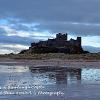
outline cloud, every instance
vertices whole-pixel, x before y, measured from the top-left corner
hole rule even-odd
[[[7,25],[0,25],[0,54],[10,53],[14,52],[12,53],[17,53],[21,51],[21,50],[28,49],[32,42],[39,42],[37,41],[41,40],[45,39],[44,40],[48,38],[49,37],[49,33],[48,35],[42,33],[30,31],[21,30],[13,28],[11,27],[13,26]]]
[[[23,22],[27,24],[30,23],[37,23],[40,25],[37,25],[37,29],[40,30],[44,31],[47,30],[51,32],[57,32],[61,31],[66,32],[70,32],[70,34],[81,35],[100,35],[100,11],[99,13],[100,5],[99,7],[100,1],[98,0],[61,0],[24,0],[0,0],[0,10],[1,18],[3,18],[7,19],[13,23],[16,23],[14,24],[21,22],[19,23]],[[23,26],[24,30],[28,28],[26,27],[25,29]],[[79,24],[74,24],[77,23]],[[20,28],[22,28],[21,26]],[[15,19],[15,22],[14,21]]]
[[[5,54],[12,53],[17,53],[21,51],[21,50],[28,49],[30,47],[26,45],[16,44],[9,44],[5,43],[4,45],[4,43],[0,43],[0,54],[4,54],[7,53]],[[4,49],[4,53],[3,51]]]
[[[71,36],[82,36],[84,41],[83,44],[83,45],[88,46],[92,46],[99,47],[100,41],[98,41],[98,39],[100,36],[100,10],[99,12],[100,6],[100,0],[0,0],[0,43],[9,44],[8,47],[6,47],[1,48],[2,50],[5,48],[6,52],[7,50],[7,48],[12,50],[10,46],[10,44],[17,44],[21,45],[28,46],[32,43],[30,42],[36,42],[40,40],[46,40],[47,38],[51,38],[55,37],[55,33],[62,32],[66,33],[66,32]],[[97,38],[93,38],[85,39],[89,37],[95,37]],[[92,43],[91,41],[92,39]]]
[[[86,37],[83,37],[82,40],[82,45],[85,46],[89,46],[96,47],[96,48],[100,47],[100,36],[90,36]]]
[[[39,33],[41,32],[34,32],[30,30],[31,31],[19,30],[15,29],[10,26],[6,25],[1,25],[0,28],[0,43],[13,43],[17,44],[15,43],[20,44],[29,45],[33,42],[38,42],[40,40],[46,40],[49,36],[50,38],[50,34],[48,32],[48,35],[46,31],[46,33],[44,32]]]
[[[83,49],[88,51],[92,53],[96,53],[100,52],[100,47],[87,46],[83,46]]]
[[[14,51],[10,49],[11,50],[7,49],[4,49],[6,48],[2,49],[0,47],[0,54],[8,54],[13,52],[16,53]]]
[[[0,46],[3,48],[8,48],[9,46],[9,48],[22,49],[28,49],[28,46],[17,44],[2,44],[1,42]]]

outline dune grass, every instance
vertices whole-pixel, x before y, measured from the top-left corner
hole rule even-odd
[[[82,54],[71,54],[57,53],[47,53],[45,54],[12,54],[4,55],[0,55],[0,58],[5,58],[18,59],[34,59],[38,60],[49,59],[58,59],[71,60],[76,60],[80,59],[87,60],[100,60],[100,53],[96,53]]]

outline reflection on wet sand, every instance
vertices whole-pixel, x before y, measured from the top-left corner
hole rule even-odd
[[[33,67],[36,65],[31,66],[19,65],[21,66],[14,65],[10,66],[4,65],[0,65],[0,87],[9,87],[7,86],[14,87],[18,87],[16,86],[23,87],[30,87],[27,89],[23,88],[5,89],[9,92],[11,92],[11,91],[15,93],[17,92],[21,92],[25,91],[27,92],[31,91],[32,93],[32,95],[15,95],[14,93],[13,97],[10,93],[10,95],[0,95],[3,98],[0,98],[0,100],[25,100],[26,96],[28,99],[29,100],[50,100],[63,100],[59,97],[61,96],[46,96],[44,95],[40,96],[36,96],[35,93],[39,91],[47,92],[45,91],[55,92],[60,91],[64,93],[65,95],[63,96],[64,100],[68,99],[69,100],[90,100],[100,100],[97,98],[100,98],[100,69],[96,69],[82,68],[83,69],[77,68],[72,68],[56,66],[55,67],[47,66],[37,67]],[[40,89],[34,88],[34,86],[43,86],[43,88],[38,88]],[[4,92],[5,90],[3,88]],[[40,98],[44,97],[43,98],[43,99]],[[44,98],[48,97],[47,98],[47,99]],[[96,99],[94,98],[95,96],[96,98]],[[6,99],[1,99],[4,98]],[[2,91],[2,89],[0,90]],[[30,98],[32,99],[29,99]]]
[[[49,68],[41,67],[43,68],[39,67],[34,67],[36,68],[32,67],[29,67],[29,69],[32,73],[32,77],[34,78],[36,73],[41,74],[39,75],[43,75],[43,73],[47,73],[43,76],[45,77],[41,77],[43,78],[47,77],[48,78],[51,80],[53,79],[54,80],[56,84],[67,84],[67,82],[70,76],[70,79],[73,79],[74,77],[74,82],[76,77],[76,81],[79,80],[81,80],[81,75],[82,69],[78,68],[68,68],[62,67],[62,68],[60,67],[56,68],[58,67],[54,68],[47,67]]]

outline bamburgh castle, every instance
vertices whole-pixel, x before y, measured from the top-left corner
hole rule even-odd
[[[81,44],[81,37],[77,37],[77,39],[76,40],[72,39],[71,38],[68,42],[68,36],[66,32],[66,34],[58,33],[57,35],[56,33],[56,38],[54,39],[49,39],[46,41],[40,41],[37,43],[31,43],[31,47],[29,47],[29,50],[24,50],[20,52],[23,53],[28,52],[31,53],[61,53],[76,54],[85,53],[87,52],[83,50]]]

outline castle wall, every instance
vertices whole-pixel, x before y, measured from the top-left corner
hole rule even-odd
[[[37,43],[32,43],[31,46],[31,51],[37,50],[38,52],[41,48],[42,51],[40,52],[45,52],[43,51],[48,52],[58,52],[73,53],[78,53],[83,51],[81,44],[81,37],[77,37],[77,39],[76,40],[72,39],[71,38],[68,42],[67,38],[67,34],[63,34],[59,33],[60,34],[57,34],[55,39],[49,39],[46,41],[41,41]],[[55,51],[52,51],[53,50]]]

